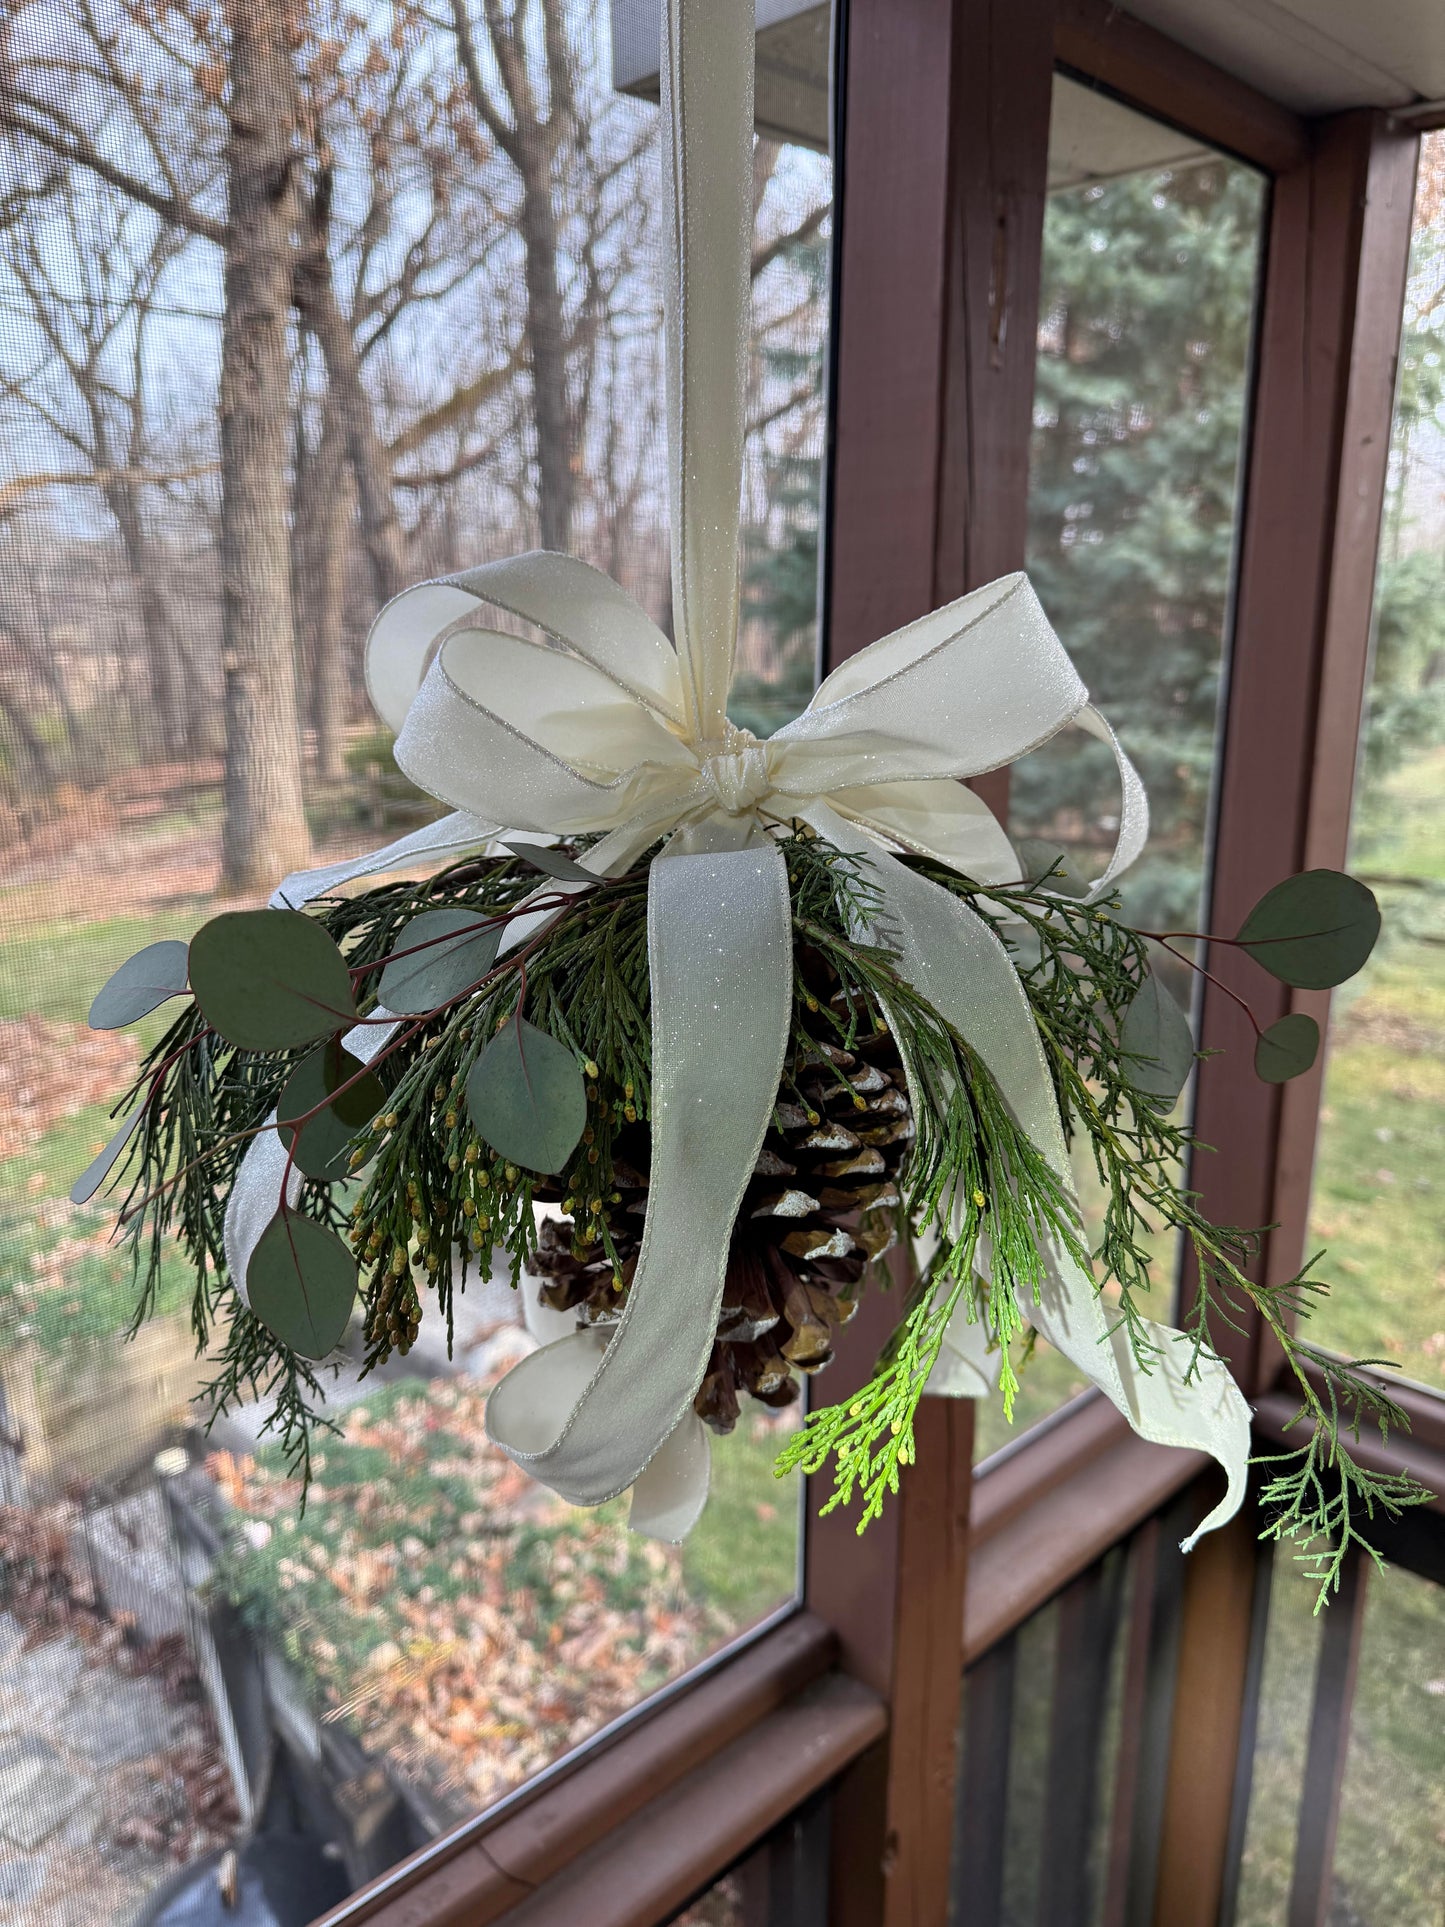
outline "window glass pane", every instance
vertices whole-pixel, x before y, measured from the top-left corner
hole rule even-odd
[[[1028,570],[1050,617],[1147,784],[1152,820],[1150,847],[1121,885],[1126,915],[1142,928],[1198,929],[1240,491],[1239,474],[1264,188],[1255,172],[1063,76],[1055,76],[1030,479]],[[1117,790],[1107,749],[1072,731],[1011,771],[1010,824],[1016,838],[1040,839],[1088,878],[1101,873],[1117,824]],[[1023,1374],[1016,1426],[1030,1424],[1084,1388],[1082,1374],[1040,1344]],[[1000,1413],[984,1408],[979,1450],[990,1451],[1011,1436]],[[1186,1008],[1191,1000],[1190,972],[1165,960],[1162,969]],[[1165,1300],[1172,1290],[1174,1253],[1163,1248],[1157,1289]],[[1086,1213],[1091,1211],[1091,1170],[1078,1172]]]
[[[1072,1918],[1093,1923],[1116,1917],[1127,1855],[1116,1838],[1115,1810],[1122,1786],[1128,1812],[1132,1767],[1121,1774],[1121,1759],[1137,1760],[1140,1736],[1132,1732],[1121,1750],[1129,1656],[1137,1641],[1131,1626],[1138,1608],[1137,1562],[1129,1544],[1116,1547],[972,1666],[964,1676],[960,1723],[961,1775],[957,1796],[950,1918],[960,1927],[975,1918],[1015,1927],[1057,1917],[1066,1895]]]
[[[1445,1588],[1393,1566],[1382,1581],[1373,1578],[1367,1602],[1334,1858],[1333,1918],[1392,1927],[1433,1927],[1445,1910]]]
[[[1349,864],[1378,894],[1385,922],[1379,947],[1364,972],[1334,993],[1310,1236],[1328,1248],[1327,1275],[1334,1286],[1310,1324],[1316,1340],[1357,1356],[1382,1356],[1418,1382],[1445,1389],[1445,936],[1445,513],[1445,142],[1436,134],[1424,141],[1375,609],[1375,643]]]
[[[449,9],[308,7],[299,42],[280,0],[175,9],[51,0],[11,10],[5,102],[28,101],[27,134],[0,122],[0,762],[0,1312],[0,1912],[44,1891],[58,1921],[128,1918],[144,1895],[248,1826],[303,1832],[314,1911],[552,1761],[796,1595],[799,1492],[772,1477],[779,1419],[748,1420],[716,1444],[712,1504],[683,1549],[628,1537],[624,1503],[572,1512],[491,1449],[481,1427],[488,1387],[531,1344],[505,1283],[468,1293],[452,1347],[426,1326],[412,1353],[362,1381],[358,1333],[333,1385],[306,1513],[254,1389],[206,1435],[184,1264],[167,1260],[152,1320],[127,1343],[134,1298],[104,1210],[69,1205],[68,1187],[112,1129],[106,1113],[165,1014],[119,1034],[85,1029],[90,996],[143,943],[189,935],[219,903],[259,902],[286,869],[371,848],[437,811],[397,776],[361,683],[361,647],[379,600],[402,583],[541,545],[570,550],[609,572],[668,623],[656,119],[645,51],[613,86],[612,10],[601,0],[508,10],[474,5],[460,40]],[[776,54],[758,147],[740,719],[767,730],[805,702],[813,677],[829,217],[826,8]],[[618,65],[638,36],[619,0]]]
[[[1445,1898],[1445,1858],[1440,1851],[1445,1819],[1445,1726],[1439,1711],[1445,1692],[1445,1594],[1440,1587],[1394,1563],[1369,1576],[1335,1840],[1328,1920],[1370,1927],[1435,1927]],[[1314,1612],[1315,1591],[1282,1552],[1275,1557],[1247,1824],[1233,1927],[1280,1927],[1289,1917],[1312,1715],[1319,1683],[1321,1637],[1329,1618]]]

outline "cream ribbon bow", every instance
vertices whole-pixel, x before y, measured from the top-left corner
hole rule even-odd
[[[632,1486],[633,1527],[672,1540],[691,1529],[708,1495],[708,1442],[691,1406],[711,1350],[733,1223],[770,1119],[789,1034],[792,987],[790,898],[777,826],[800,823],[869,864],[902,972],[979,1051],[1018,1119],[1073,1193],[1064,1133],[1036,1027],[1016,970],[994,933],[964,902],[909,870],[890,851],[923,853],[986,885],[1018,880],[1017,855],[991,813],[959,780],[997,768],[1077,723],[1113,749],[1124,793],[1117,848],[1096,890],[1105,890],[1144,844],[1148,811],[1138,777],[1087,694],[1024,576],[1006,577],[878,641],[831,673],[803,714],[763,743],[726,720],[735,646],[751,206],[753,7],[744,0],[666,0],[663,88],[667,379],[675,646],[611,579],[562,554],[531,553],[410,589],[381,612],[368,642],[367,683],[378,712],[398,733],[398,766],[457,813],[358,862],[289,877],[272,902],[303,903],[345,879],[518,831],[540,838],[603,832],[584,864],[598,875],[621,873],[660,838],[669,838],[648,879],[653,1085],[651,1186],[640,1258],[622,1317],[612,1333],[567,1331],[516,1365],[488,1400],[488,1431],[515,1460],[575,1504],[597,1504]],[[1033,1315],[1041,1334],[1101,1388],[1144,1438],[1208,1451],[1227,1469],[1228,1493],[1201,1531],[1230,1517],[1242,1495],[1249,1431],[1246,1405],[1222,1363],[1206,1355],[1189,1374],[1190,1342],[1165,1325],[1147,1328],[1158,1352],[1143,1373],[1087,1273],[1055,1249]],[[278,1200],[285,1155],[272,1131],[248,1153],[227,1211],[228,1257],[237,1281]],[[959,1322],[933,1389],[976,1395],[987,1387],[978,1333]],[[552,640],[526,641],[484,625],[486,606],[526,620]],[[390,1034],[372,1023],[346,1040],[367,1056]]]

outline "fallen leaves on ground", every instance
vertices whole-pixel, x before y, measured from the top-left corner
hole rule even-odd
[[[31,1017],[0,1020],[0,1159],[21,1155],[58,1122],[101,1102],[108,1106],[132,1079],[138,1060],[137,1040],[129,1034],[91,1032],[86,1026]]]
[[[588,1512],[571,1509],[528,1478],[485,1437],[485,1388],[472,1380],[441,1380],[388,1387],[345,1415],[340,1437],[325,1441],[313,1459],[314,1480],[301,1518],[299,1486],[267,1449],[255,1458],[214,1454],[208,1468],[235,1511],[236,1528],[223,1579],[252,1625],[268,1630],[307,1679],[316,1705],[456,1815],[477,1809],[532,1774],[716,1647],[735,1629],[723,1614],[688,1597],[678,1552],[627,1533],[624,1500]]]

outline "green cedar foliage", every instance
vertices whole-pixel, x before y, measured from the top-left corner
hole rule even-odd
[[[1209,1329],[1256,1306],[1300,1376],[1304,1444],[1269,1487],[1279,1509],[1272,1530],[1299,1541],[1327,1590],[1362,1514],[1395,1510],[1421,1496],[1409,1479],[1376,1477],[1354,1463],[1343,1437],[1364,1419],[1386,1432],[1403,1417],[1373,1382],[1308,1345],[1293,1325],[1323,1288],[1309,1271],[1275,1288],[1249,1277],[1254,1234],[1209,1223],[1179,1179],[1194,1145],[1167,1097],[1140,1088],[1123,1021],[1149,975],[1148,941],[1119,917],[1117,900],[1091,906],[1035,883],[984,890],[936,864],[916,864],[935,883],[966,898],[1011,949],[1036,1020],[1067,1131],[1089,1146],[1106,1200],[1100,1244],[1089,1254],[1071,1197],[1012,1116],[973,1048],[899,975],[887,945],[870,940],[874,891],[856,862],[805,832],[786,841],[796,949],[812,949],[836,972],[840,993],[826,1006],[796,977],[790,1064],[852,1047],[886,1023],[909,1067],[916,1137],[901,1179],[900,1229],[949,1225],[867,1387],[851,1403],[817,1412],[785,1448],[780,1468],[836,1469],[835,1505],[860,1497],[866,1525],[912,1456],[916,1408],[952,1311],[962,1303],[997,1347],[1005,1405],[1016,1391],[1015,1351],[1028,1358],[1027,1304],[1042,1278],[1042,1247],[1053,1243],[1093,1270],[1144,1371],[1154,1348],[1144,1320],[1153,1234],[1172,1228],[1191,1246],[1198,1280],[1184,1321],[1198,1359],[1210,1348]],[[271,1392],[283,1448],[304,1476],[322,1388],[311,1357],[336,1341],[352,1287],[339,1232],[356,1257],[368,1367],[413,1343],[428,1298],[450,1331],[455,1291],[502,1259],[516,1284],[535,1239],[533,1173],[486,1141],[468,1101],[476,1064],[522,1017],[571,1063],[585,1095],[585,1129],[567,1134],[557,1189],[586,1246],[621,1272],[609,1215],[619,1200],[611,1165],[617,1132],[650,1114],[650,1052],[645,863],[579,897],[551,899],[558,917],[437,1009],[404,1021],[373,1063],[385,1101],[354,1134],[347,1183],[304,1182],[295,1214],[310,1220],[302,1250],[276,1220],[278,1256],[305,1270],[312,1242],[325,1253],[323,1289],[298,1337],[272,1308],[247,1309],[224,1272],[223,1206],[245,1151],[309,1050],[303,1045],[260,1052],[225,1043],[190,1005],[150,1055],[125,1103],[143,1105],[122,1221],[136,1245],[145,1310],[177,1236],[196,1267],[196,1337],[220,1336],[217,1401]],[[512,857],[468,861],[424,883],[384,885],[311,911],[343,953],[364,1018],[382,968],[422,913],[448,907],[503,920],[538,889],[532,865]],[[988,1285],[977,1276],[973,1256],[985,1236],[992,1259]],[[780,1100],[803,1101],[786,1078]]]

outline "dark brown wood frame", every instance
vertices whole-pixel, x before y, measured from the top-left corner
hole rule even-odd
[[[828,657],[834,663],[932,605],[1022,563],[1050,86],[1056,64],[1258,166],[1272,181],[1212,885],[1211,927],[1228,928],[1262,889],[1296,867],[1342,861],[1367,656],[1370,607],[1418,135],[1372,112],[1310,123],[1100,0],[836,0],[847,16],[835,341]],[[385,1927],[479,1927],[492,1920],[658,1923],[817,1787],[836,1783],[831,1919],[844,1927],[934,1927],[946,1918],[955,1817],[957,1690],[964,1663],[984,1653],[1200,1474],[1203,1460],[1142,1444],[1103,1400],[1083,1399],[974,1483],[970,1407],[926,1400],[918,1459],[897,1503],[860,1544],[846,1519],[808,1517],[804,1608],[515,1807],[474,1822],[330,1917]],[[1256,1562],[1250,1519],[1205,1543],[1187,1567],[1176,1729],[1191,1733],[1189,1759],[1177,1751],[1164,1789],[1157,1918],[1171,1927],[1214,1926],[1240,1739]],[[1198,1177],[1212,1211],[1229,1222],[1275,1223],[1262,1261],[1276,1278],[1296,1267],[1304,1235],[1319,1081],[1270,1092],[1253,1080],[1242,1021],[1216,993],[1203,1006],[1204,1042],[1229,1050],[1200,1076],[1198,1129],[1223,1150]],[[1272,1351],[1256,1326],[1228,1348],[1267,1429],[1287,1418]],[[1419,1400],[1419,1475],[1445,1491],[1445,1408]],[[834,1370],[840,1395],[864,1376],[887,1309],[875,1308]],[[1343,1717],[1354,1647],[1341,1624]]]

